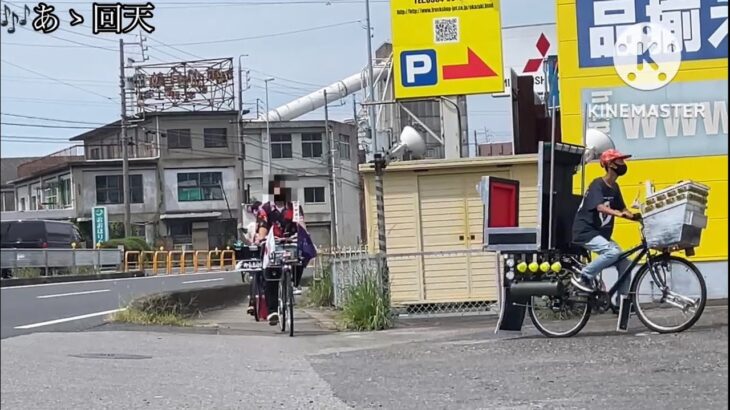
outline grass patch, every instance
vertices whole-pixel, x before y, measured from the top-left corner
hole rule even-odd
[[[130,307],[123,311],[117,312],[112,316],[112,321],[120,323],[124,323],[144,325],[177,326],[181,327],[190,326],[188,320],[181,315],[170,312],[157,312],[145,311],[135,307]]]
[[[189,318],[194,316],[194,309],[190,309],[193,304],[192,299],[188,305],[175,301],[166,295],[154,295],[134,300],[124,311],[116,312],[112,317],[112,321],[120,323],[125,323],[145,325],[180,326],[190,326]]]
[[[341,314],[341,326],[348,330],[361,331],[369,331],[386,329],[392,326],[392,318],[389,303],[384,296],[379,282],[372,275],[368,275],[368,277],[364,277],[358,284],[348,289],[345,302]]]
[[[332,272],[331,265],[328,264],[321,269],[315,277],[307,293],[307,304],[311,306],[324,307],[330,307],[334,306],[334,291],[332,279]]]
[[[111,249],[116,248],[121,245],[124,247],[125,251],[151,251],[152,247],[146,242],[144,238],[140,237],[128,237],[126,238],[112,239],[108,241],[101,244],[101,248]]]
[[[41,268],[34,268],[24,267],[22,268],[14,269],[12,273],[14,278],[37,278],[41,277]]]

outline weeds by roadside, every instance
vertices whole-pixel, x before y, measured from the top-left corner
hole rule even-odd
[[[308,305],[319,307],[330,307],[334,306],[334,292],[332,278],[332,269],[330,264],[321,268],[315,277],[307,293],[306,301]]]
[[[178,326],[182,327],[186,326],[190,326],[190,324],[182,315],[170,312],[156,312],[144,311],[138,308],[131,307],[123,311],[117,312],[112,316],[112,321],[122,323],[149,325],[174,326]]]
[[[181,326],[190,326],[188,319],[194,315],[192,307],[194,301],[191,300],[189,306],[175,301],[166,296],[155,295],[153,296],[136,300],[125,310],[115,313],[112,317],[112,321],[116,322],[146,325]]]
[[[365,277],[356,285],[348,289],[346,300],[343,307],[341,315],[341,326],[348,330],[361,331],[385,330],[393,325],[389,304],[382,292],[382,288],[377,280],[373,275],[369,275],[369,277]]]
[[[22,268],[18,268],[12,271],[12,276],[15,278],[22,278],[26,279],[31,278],[37,278],[41,277],[41,268],[34,268],[24,267]]]

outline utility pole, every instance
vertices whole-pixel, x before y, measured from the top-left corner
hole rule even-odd
[[[237,219],[240,223],[242,229],[243,227],[243,210],[246,199],[245,176],[245,145],[244,136],[242,130],[243,102],[242,58],[248,55],[244,54],[238,56],[238,114],[236,120],[238,136],[239,136],[240,162],[241,173],[239,191],[240,198]],[[240,235],[241,230],[238,231]]]
[[[125,64],[124,43],[123,39],[119,39],[120,76],[120,90],[121,108],[120,131],[120,136],[122,147],[122,164],[123,182],[122,186],[123,190],[124,218],[124,236],[127,237],[131,235],[131,217],[129,191],[129,167],[127,130],[127,117],[125,82],[126,84],[125,73]]]
[[[368,63],[367,61],[368,77],[368,92],[370,96],[370,102],[375,102],[374,80],[373,65],[372,40],[371,42],[372,30],[370,16],[370,4],[369,0],[365,0],[366,12],[366,20]],[[371,132],[371,137],[374,154],[378,150],[377,139],[377,124],[375,114],[375,109],[374,105],[369,105],[368,110],[369,124]]]
[[[479,155],[478,149],[477,134],[477,130],[475,129],[473,133],[474,137],[474,148],[475,146],[474,153],[475,153],[474,157],[478,157]]]
[[[262,149],[266,149],[266,156],[263,175],[262,176],[262,191],[268,189],[268,181],[270,177],[271,159],[270,127],[269,120],[269,101],[268,82],[275,80],[272,76],[264,80],[265,84],[265,93],[266,127],[266,134],[264,143],[262,145]],[[268,202],[268,191],[265,196]]]
[[[130,202],[129,179],[129,139],[127,135],[128,124],[126,100],[126,89],[125,91],[126,81],[125,70],[127,67],[125,60],[125,45],[138,45],[141,49],[142,61],[145,61],[150,57],[145,54],[148,48],[143,45],[146,39],[140,31],[139,42],[126,43],[120,38],[119,43],[120,94],[121,106],[120,129],[120,141],[122,145],[122,164],[123,182],[122,186],[123,192],[124,222],[124,236],[127,237],[131,235],[131,219]],[[129,59],[133,64],[135,60]],[[158,152],[159,150],[159,138],[158,140]]]
[[[337,151],[335,144],[334,137],[330,131],[329,120],[327,91],[323,89],[324,99],[325,134],[329,149],[329,177],[330,199],[330,210],[331,214],[330,221],[330,234],[331,248],[335,249],[338,248],[337,221],[336,188],[335,156]]]
[[[368,114],[373,148],[375,172],[375,187],[377,215],[377,225],[379,249],[379,256],[381,268],[381,277],[384,295],[389,302],[389,276],[387,264],[386,250],[386,231],[384,211],[383,172],[386,163],[386,159],[383,153],[378,152],[377,124],[375,116],[375,109],[374,104],[368,105]],[[365,0],[366,13],[368,64],[368,92],[370,95],[370,104],[375,102],[372,43],[371,38],[372,32],[370,16],[370,1]]]

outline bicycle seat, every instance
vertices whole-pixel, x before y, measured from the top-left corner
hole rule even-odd
[[[583,247],[583,246],[579,244],[574,242],[570,242],[569,245],[568,249],[566,251],[567,254],[572,255],[578,257],[590,257],[590,252]]]

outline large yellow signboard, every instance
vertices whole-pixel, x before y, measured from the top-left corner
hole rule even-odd
[[[593,0],[557,0],[557,21],[560,74],[559,80],[562,136],[564,142],[583,145],[584,127],[598,129],[610,136],[619,151],[634,156],[628,163],[629,171],[620,181],[624,199],[645,196],[645,181],[651,181],[656,190],[664,189],[682,180],[692,180],[709,186],[708,223],[692,261],[707,262],[728,261],[728,87],[728,42],[727,1],[715,0],[664,2],[648,0],[615,1]],[[649,91],[621,77],[623,66],[614,61],[614,46],[628,31],[623,30],[636,24],[663,24],[675,34],[682,44],[681,63],[677,75]],[[641,241],[637,224],[618,220],[613,237],[625,250]],[[703,115],[698,116],[686,110],[673,109],[652,113],[653,109],[667,107],[701,106]],[[588,166],[586,172],[586,184],[604,172],[596,162]],[[637,109],[646,108],[646,114],[632,114]],[[574,181],[574,186],[580,187],[580,172]],[[727,264],[720,271],[726,282]],[[621,114],[625,106],[631,115]]]
[[[500,8],[499,0],[391,0],[395,95],[398,99],[409,98],[504,92]]]

